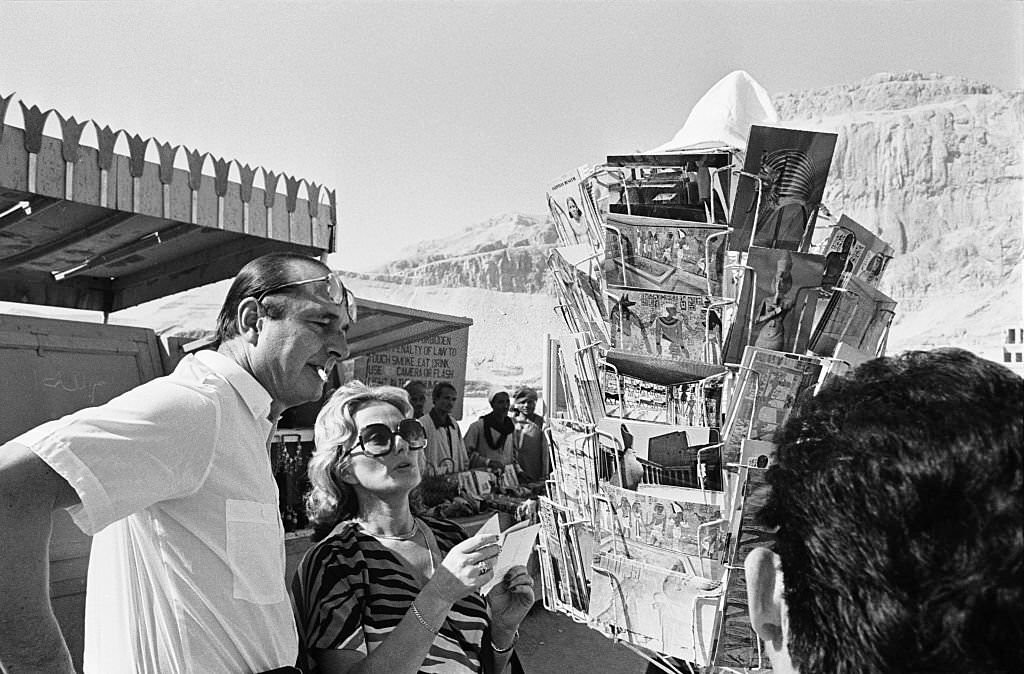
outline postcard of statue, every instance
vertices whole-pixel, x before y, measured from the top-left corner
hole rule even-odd
[[[750,132],[743,172],[740,176],[730,221],[733,230],[729,239],[729,250],[745,251],[750,245],[804,252],[808,249],[838,136],[834,134],[753,125]]]
[[[747,259],[748,270],[744,277],[733,323],[726,339],[723,357],[726,363],[737,363],[745,347],[749,345],[776,351],[803,353],[806,349],[814,321],[824,263],[823,256],[767,248],[751,247]]]

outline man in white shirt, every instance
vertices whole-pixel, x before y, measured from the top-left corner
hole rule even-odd
[[[451,415],[457,400],[457,392],[454,386],[447,382],[440,382],[434,386],[432,393],[432,409],[418,419],[427,432],[427,445],[425,450],[419,453],[426,467],[422,474],[431,475],[461,472],[469,469],[468,456],[458,424]]]
[[[271,254],[250,262],[236,275],[218,319],[218,348],[185,357],[171,375],[150,381],[102,405],[41,425],[0,447],[0,598],[0,664],[10,672],[72,672],[72,662],[49,603],[48,552],[52,510],[65,507],[85,533],[94,535],[87,592],[85,671],[97,673],[263,672],[295,664],[297,641],[284,576],[283,531],[278,512],[278,497],[266,445],[281,411],[321,397],[325,373],[349,354],[345,334],[354,316],[355,303],[337,275],[315,259],[289,254]]]

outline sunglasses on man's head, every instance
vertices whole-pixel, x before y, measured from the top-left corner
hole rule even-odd
[[[360,430],[358,434],[358,444],[366,454],[375,457],[383,457],[395,450],[395,436],[401,437],[407,444],[410,450],[423,450],[427,445],[426,432],[422,424],[414,419],[403,419],[394,430],[386,424],[380,423],[371,424]]]
[[[269,294],[275,293],[288,288],[315,283],[326,282],[328,295],[332,302],[342,306],[346,310],[349,320],[353,322],[357,320],[357,310],[356,299],[352,292],[344,286],[340,272],[332,271],[328,275],[311,279],[289,282],[273,286],[261,292],[257,297],[257,302],[262,303],[263,299]]]

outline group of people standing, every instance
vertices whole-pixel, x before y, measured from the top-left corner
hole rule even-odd
[[[295,672],[500,672],[517,665],[514,648],[520,623],[535,601],[532,578],[522,565],[494,575],[499,544],[495,534],[470,536],[454,523],[413,515],[408,496],[421,480],[419,456],[431,445],[402,388],[348,383],[334,392],[317,417],[307,509],[321,539],[305,556],[288,594],[283,529],[268,447],[283,410],[322,398],[327,372],[350,355],[346,335],[357,316],[356,302],[339,275],[317,260],[294,254],[269,254],[247,263],[237,274],[221,307],[214,346],[183,358],[172,374],[146,383],[107,402],[28,430],[0,448],[0,670],[67,674],[76,671],[49,598],[50,537],[54,510],[65,509],[92,541],[86,596],[84,671],[108,674],[215,672],[261,674]],[[434,417],[450,412],[455,390],[441,388]],[[451,448],[461,437],[442,423],[440,430]]]
[[[526,566],[494,574],[500,545],[497,534],[468,535],[453,522],[414,515],[408,497],[421,480],[421,456],[434,448],[471,466],[516,465],[527,475],[544,434],[533,394],[516,392],[517,418],[507,418],[513,399],[504,391],[490,396],[492,410],[460,437],[450,417],[455,390],[435,388],[435,413],[417,413],[401,388],[349,382],[334,392],[317,417],[307,509],[321,539],[305,554],[288,593],[283,530],[267,444],[284,409],[321,398],[326,371],[350,354],[345,334],[356,317],[356,303],[337,274],[315,259],[275,253],[247,263],[233,281],[220,313],[215,346],[184,358],[171,375],[152,380],[110,401],[31,429],[0,448],[0,670],[70,674],[75,667],[51,605],[48,572],[53,511],[64,508],[92,541],[86,606],[85,672],[108,674],[248,673],[516,673],[518,628],[537,597]],[[776,436],[775,462],[763,476],[770,489],[758,521],[776,533],[773,547],[755,547],[743,561],[750,623],[774,672],[1012,672],[1024,661],[1023,587],[1024,380],[1003,366],[954,348],[868,361],[799,406]]]
[[[545,481],[551,471],[544,417],[535,413],[539,396],[534,388],[519,387],[512,397],[505,389],[492,389],[487,396],[491,411],[472,422],[463,435],[452,413],[458,400],[458,390],[449,382],[437,382],[431,393],[432,407],[424,413],[427,387],[420,381],[407,381],[403,386],[412,404],[414,417],[424,426],[427,436],[427,447],[420,457],[421,472],[432,475],[454,473],[475,469],[502,471],[512,464],[521,482],[535,483]]]

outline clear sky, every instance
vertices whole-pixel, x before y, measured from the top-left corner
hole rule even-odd
[[[852,1],[574,2],[186,2],[162,3],[0,1],[0,92],[43,107],[313,180],[338,190],[341,238],[332,265],[362,271],[396,255],[406,244],[448,234],[507,211],[543,214],[545,189],[553,179],[580,164],[600,162],[606,154],[648,149],[672,138],[701,94],[728,72],[744,68],[771,93],[855,82],[876,72],[914,70],[964,76],[1008,89],[1024,89],[1024,4],[1015,0],[915,2]],[[8,123],[20,124],[20,108],[8,112]]]

